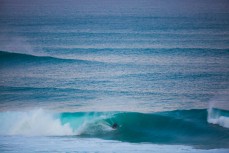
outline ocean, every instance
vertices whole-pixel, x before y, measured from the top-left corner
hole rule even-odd
[[[60,1],[36,1],[32,2],[25,0],[18,2],[13,0],[7,1],[2,0],[0,11],[0,152],[142,152],[159,152],[166,153],[173,152],[178,153],[189,152],[208,153],[229,152],[229,18],[229,5],[227,1],[221,0],[216,2],[211,0],[201,1],[192,0],[185,2],[177,0],[173,3],[147,0],[141,1],[73,1],[69,0],[64,3]]]

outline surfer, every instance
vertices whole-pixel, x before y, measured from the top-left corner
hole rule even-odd
[[[117,129],[118,128],[118,124],[116,123],[115,122],[112,126],[113,129]]]

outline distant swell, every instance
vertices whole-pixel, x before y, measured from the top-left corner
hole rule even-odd
[[[17,53],[10,52],[0,51],[0,63],[3,64],[12,64],[29,63],[35,63],[33,62],[40,63],[71,63],[88,64],[97,64],[101,62],[91,61],[75,59],[68,59],[56,57],[48,56],[38,56],[29,54]]]
[[[48,136],[65,136],[69,135],[79,137],[92,137],[106,139],[117,140],[129,142],[148,142],[162,144],[182,144],[193,145],[197,147],[224,147],[228,148],[229,144],[229,129],[214,125],[207,122],[208,117],[207,110],[181,110],[166,112],[161,112],[149,114],[129,112],[75,112],[53,113],[40,109],[27,112],[1,112],[0,115],[1,124],[0,133],[2,135],[30,135],[41,136],[39,135]],[[112,126],[114,123],[118,123],[118,128],[113,130]],[[229,113],[228,111],[224,111],[224,115]]]

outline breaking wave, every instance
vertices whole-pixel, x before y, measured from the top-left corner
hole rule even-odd
[[[218,146],[222,147],[229,146],[229,139],[228,118],[222,116],[217,119],[209,119],[209,115],[207,114],[207,110],[179,110],[164,112],[150,113],[150,114],[131,112],[73,112],[55,113],[41,109],[25,112],[0,112],[0,118],[1,122],[0,133],[2,135],[15,135],[38,136],[65,136],[88,137],[92,137],[104,139],[117,140],[131,142],[149,142],[163,144],[176,144],[201,145],[205,146],[210,145],[211,147]],[[228,114],[228,111],[221,111],[222,115]],[[112,128],[114,123],[118,125],[116,129]],[[218,142],[217,144],[213,144],[213,140]],[[216,123],[221,126],[214,125]],[[214,124],[208,124],[213,122]]]

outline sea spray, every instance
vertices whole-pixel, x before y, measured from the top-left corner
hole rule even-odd
[[[34,111],[24,112],[1,112],[0,115],[1,124],[0,133],[2,135],[16,135],[37,136],[52,136],[71,135],[73,134],[72,130],[69,126],[69,124],[66,124],[62,125],[60,120],[57,118],[55,118],[55,115],[49,112],[47,112],[42,109],[32,110]]]

